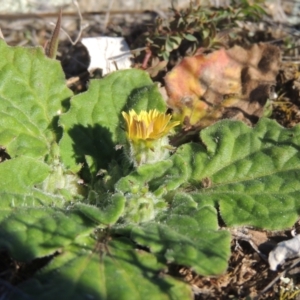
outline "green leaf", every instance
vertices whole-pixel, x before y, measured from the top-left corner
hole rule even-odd
[[[50,300],[55,299],[60,299],[62,295],[65,300],[97,299],[98,300],[128,300],[149,299],[149,294],[154,299],[160,300],[177,299],[187,300],[192,298],[191,292],[188,284],[173,279],[166,275],[159,275],[163,267],[156,259],[153,254],[140,250],[135,249],[135,245],[129,240],[125,238],[114,239],[108,242],[104,240],[95,241],[90,238],[86,238],[79,243],[75,244],[68,247],[50,264],[46,267],[37,275],[35,279],[31,279],[19,285],[21,292],[12,295],[14,299],[25,299],[26,296],[33,300],[36,299]]]
[[[69,212],[66,210],[61,210],[48,207],[19,207],[12,210],[0,222],[0,247],[6,248],[15,260],[28,262],[35,258],[50,255],[56,252],[62,247],[72,243],[79,235],[85,235],[93,230],[92,223],[87,221],[82,215],[77,212]],[[30,204],[30,200],[26,203]]]
[[[132,109],[148,109],[156,107],[163,109],[164,105],[164,101],[147,73],[139,70],[123,70],[115,72],[100,80],[91,80],[88,91],[72,98],[70,111],[60,117],[60,124],[63,128],[65,132],[60,144],[62,159],[65,165],[72,170],[78,170],[78,164],[85,163],[85,156],[90,156],[94,164],[93,169],[98,171],[101,168],[106,168],[108,164],[115,155],[115,144],[125,142],[124,123],[121,114],[122,111]]]
[[[51,169],[44,163],[35,160],[35,159],[27,157],[19,157],[14,159],[5,161],[0,164],[0,189],[1,193],[8,193],[19,194],[32,193],[33,186],[42,182],[48,175]]]
[[[201,33],[202,37],[204,40],[208,38],[209,37],[211,32],[209,28],[206,28],[202,30]]]
[[[148,187],[151,192],[164,197],[170,204],[170,209],[163,213],[158,213],[154,221],[133,226],[131,236],[137,243],[150,248],[153,253],[163,254],[167,260],[192,267],[198,272],[205,275],[218,273],[225,270],[229,253],[230,239],[228,233],[217,230],[217,214],[214,207],[218,206],[222,218],[228,226],[247,225],[270,229],[280,229],[292,226],[297,219],[300,211],[298,197],[300,190],[300,126],[289,129],[285,129],[273,121],[263,118],[254,129],[247,127],[243,122],[225,120],[207,128],[201,132],[202,145],[192,143],[181,146],[170,159],[154,165],[145,165],[120,180],[116,186],[117,190],[130,194],[143,188]],[[181,191],[189,191],[189,195],[180,195]]]
[[[165,61],[169,61],[169,59],[170,53],[168,51],[164,51],[160,53],[158,53],[159,58],[160,57]]]
[[[162,183],[161,179],[165,174],[168,169],[172,166],[172,161],[168,160],[163,161],[149,165],[143,165],[139,167],[129,175],[122,178],[116,183],[115,187],[116,191],[119,191],[123,193],[130,192],[135,192],[141,189],[147,185],[151,185],[150,181],[157,179]]]
[[[169,160],[164,160],[160,162],[154,164],[148,165],[143,165],[137,168],[127,176],[123,177],[116,183],[115,187],[116,191],[123,193],[135,193],[140,190],[145,189],[146,186],[150,191],[157,195],[162,195],[174,191],[187,181],[192,171],[188,169],[190,166],[186,164],[184,159],[180,156],[176,156]]]
[[[158,89],[157,84],[151,84],[134,90],[133,91],[131,95],[127,100],[126,104],[124,107],[124,111],[128,112],[130,109],[134,109],[137,113],[141,111],[142,110],[146,110],[148,111],[152,109],[157,109],[158,111],[165,112],[166,110],[166,105]]]
[[[16,209],[32,207],[53,206],[59,207],[63,206],[65,202],[63,198],[46,193],[36,188],[38,186],[42,184],[42,183],[49,174],[51,170],[49,166],[32,158],[26,157],[19,157],[14,159],[3,162],[0,165],[0,197],[1,201],[0,220],[1,221],[9,216]]]
[[[150,165],[142,165],[128,175],[120,179],[115,186],[115,190],[120,193],[125,195],[126,199],[126,203],[125,210],[120,222],[125,223],[136,223],[147,222],[154,219],[159,214],[167,209],[168,203],[172,199],[174,194],[179,187],[187,181],[188,175],[188,171],[182,159],[179,157],[173,161],[166,160]]]
[[[300,214],[300,203],[298,198],[300,190],[299,180],[300,176],[300,127],[296,126],[291,129],[285,129],[272,120],[262,119],[253,130],[241,122],[225,120],[217,123],[207,128],[201,132],[201,139],[205,146],[190,144],[180,147],[172,159],[182,158],[192,171],[189,182],[194,188],[194,198],[199,203],[214,203],[219,205],[221,215],[228,226],[246,225],[269,229],[282,229],[292,226]],[[210,182],[209,186],[205,186],[204,181]]]
[[[0,40],[0,50],[1,54],[0,67],[0,144],[7,148],[7,151],[11,157],[25,155],[36,158],[43,158],[49,151],[51,143],[58,139],[58,133],[57,120],[59,112],[61,112],[63,103],[73,94],[66,86],[63,72],[59,62],[51,60],[45,56],[41,48],[33,48],[11,47],[7,46],[3,40]]]
[[[184,38],[189,41],[194,42],[198,41],[197,40],[197,39],[194,35],[187,33],[188,34],[184,34]]]
[[[152,253],[163,254],[168,262],[172,262],[190,267],[199,274],[204,275],[214,275],[222,273],[226,270],[230,252],[230,234],[226,231],[218,231],[217,216],[216,210],[211,206],[204,206],[199,209],[197,203],[188,195],[184,194],[177,194],[170,208],[170,210],[161,215],[154,222],[144,223],[139,226],[133,226],[131,234],[131,238],[139,244],[145,246],[149,247]]]
[[[124,196],[116,194],[110,198],[101,208],[96,207],[96,206],[79,203],[74,206],[86,216],[95,222],[99,224],[111,225],[115,223],[123,213],[125,205],[125,200]]]
[[[165,48],[167,52],[169,52],[173,51],[173,50],[178,48],[182,40],[183,39],[179,36],[167,36],[167,38],[165,44]]]
[[[93,224],[84,217],[78,212],[71,212],[67,209],[58,209],[65,205],[64,198],[45,193],[35,187],[41,184],[49,174],[51,168],[46,164],[29,157],[19,157],[14,159],[6,161],[0,164],[0,198],[1,202],[0,219],[0,247],[7,249],[14,258],[21,261],[29,261],[35,258],[52,254],[61,247],[73,241],[77,236],[93,229],[89,224]]]
[[[74,201],[75,197],[79,197],[80,188],[79,184],[77,184],[75,175],[71,174],[64,175],[60,174],[59,178],[59,182],[54,181],[55,184],[58,184],[58,188],[50,190],[47,186],[49,180],[54,176],[56,171],[50,166],[33,158],[21,156],[11,160],[8,160],[0,164],[0,194],[7,194],[6,198],[10,196],[12,198],[7,201],[10,203],[14,203],[12,207],[16,207],[25,205],[22,199],[32,196],[35,200],[32,200],[32,203],[43,203],[46,205],[51,205],[60,206],[64,203],[66,199]],[[69,193],[73,192],[73,196],[65,197],[64,199],[60,194],[65,190]],[[6,210],[6,206],[2,201],[1,208]],[[55,196],[56,193],[59,196]]]

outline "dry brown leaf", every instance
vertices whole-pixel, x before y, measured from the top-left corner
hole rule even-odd
[[[279,70],[280,56],[280,50],[275,46],[261,43],[252,45],[252,47],[247,49],[237,46],[227,50],[223,48],[208,55],[199,54],[192,57],[186,57],[170,72],[165,76],[166,89],[169,96],[168,104],[173,109],[175,114],[188,126],[204,127],[221,118],[232,118],[238,114],[243,113],[238,118],[245,120],[251,121],[255,120],[262,115],[264,106],[269,96],[270,91],[270,87],[276,84],[276,76]]]

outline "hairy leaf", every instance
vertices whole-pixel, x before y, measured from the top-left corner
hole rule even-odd
[[[42,182],[48,175],[51,169],[45,163],[39,162],[32,158],[26,157],[18,157],[18,158],[6,161],[0,164],[0,191],[8,193],[21,194],[28,192],[28,194],[35,185]]]
[[[86,220],[82,215],[75,212],[69,212],[65,210],[43,207],[34,207],[26,206],[13,209],[0,222],[1,231],[0,232],[0,246],[8,250],[11,255],[17,260],[27,262],[33,259],[53,254],[62,247],[74,242],[75,238],[81,235],[85,235],[93,230],[92,223]],[[27,204],[30,205],[30,198],[28,198]]]
[[[87,232],[93,230],[93,223],[77,212],[62,208],[67,204],[62,196],[56,196],[42,191],[35,187],[40,185],[47,177],[51,170],[49,166],[35,159],[28,157],[19,157],[14,159],[6,161],[0,164],[0,197],[1,201],[0,218],[0,247],[8,250],[11,255],[16,259],[22,261],[29,261],[35,258],[52,254],[58,250],[63,246],[72,242],[79,235]]]
[[[129,240],[125,238],[120,238],[109,241],[96,241],[90,238],[86,238],[79,244],[75,244],[66,248],[64,252],[58,256],[52,264],[45,268],[36,277],[20,285],[21,293],[13,295],[14,299],[25,299],[26,296],[33,300],[36,299],[42,299],[46,300],[59,299],[62,295],[65,300],[89,299],[108,300],[148,299],[150,294],[153,299],[163,300],[174,299],[193,299],[188,285],[164,275],[159,274],[163,266],[157,260],[153,254],[140,250],[136,250],[133,243]]]
[[[162,111],[165,111],[165,104],[157,89],[153,84],[149,76],[146,72],[135,70],[124,70],[115,72],[100,80],[91,80],[88,91],[79,95],[73,97],[70,110],[60,118],[60,124],[63,128],[65,132],[60,144],[63,162],[70,168],[74,170],[78,169],[78,164],[82,164],[85,160],[85,155],[91,157],[93,161],[92,169],[96,172],[101,168],[106,168],[115,153],[115,144],[125,141],[124,123],[122,119],[121,112],[133,109],[139,110],[156,108]]]
[[[228,226],[247,225],[271,229],[282,229],[292,226],[300,214],[300,205],[298,199],[300,188],[299,180],[300,172],[300,126],[289,129],[284,129],[274,121],[262,119],[253,130],[240,122],[234,121],[221,121],[201,132],[201,138],[205,147],[194,144],[185,145],[179,148],[173,158],[180,156],[186,163],[191,166],[192,172],[189,182],[195,189],[194,198],[197,203],[214,203],[219,205],[222,218]]]
[[[191,267],[200,274],[205,275],[220,274],[226,269],[230,251],[230,236],[228,232],[218,230],[217,213],[211,201],[197,203],[190,195],[180,193],[192,174],[192,166],[186,163],[186,156],[184,160],[180,155],[174,155],[171,160],[167,160],[151,165],[145,165],[123,178],[117,183],[116,187],[118,191],[127,194],[127,201],[132,203],[138,195],[143,199],[142,189],[148,189],[154,194],[161,198],[161,201],[170,201],[168,208],[162,207],[160,211],[157,208],[154,214],[155,218],[150,222],[145,222],[127,227],[116,227],[117,233],[125,233],[139,244],[150,248],[151,252],[160,255],[164,255],[166,261]],[[151,213],[150,202],[147,211]],[[145,213],[145,209],[142,209],[141,212]]]
[[[12,157],[21,155],[25,155],[37,158],[43,158],[50,150],[51,143],[58,140],[58,131],[57,121],[58,115],[62,110],[63,103],[68,100],[72,93],[65,85],[64,75],[59,62],[51,60],[45,56],[41,48],[31,48],[11,47],[7,46],[3,40],[0,40],[0,50],[1,54],[0,67],[0,144],[7,148],[8,154]]]
[[[110,225],[114,224],[123,213],[124,212],[125,202],[125,198],[121,195],[116,194],[108,199],[108,200],[102,202],[106,202],[100,208],[92,205],[88,205],[83,203],[78,203],[75,207],[90,219],[99,224]]]
[[[220,274],[226,270],[230,252],[230,234],[226,231],[219,231],[217,221],[217,211],[211,206],[204,206],[198,209],[196,201],[195,203],[189,195],[177,194],[170,208],[165,214],[161,214],[154,222],[145,223],[138,226],[133,227],[131,234],[132,239],[139,244],[149,247],[152,253],[162,253],[168,262],[172,262],[190,267],[199,274],[204,275]]]

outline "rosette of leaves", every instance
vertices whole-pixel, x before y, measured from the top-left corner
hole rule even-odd
[[[42,257],[53,260],[34,276],[18,282],[18,286],[4,291],[8,299],[51,299],[56,298],[75,299],[91,298],[96,299],[146,299],[150,293],[157,299],[189,299],[191,292],[188,285],[166,274],[160,276],[166,265],[150,252],[137,248],[132,239],[125,234],[114,237],[113,226],[124,213],[127,198],[120,194],[109,194],[109,190],[128,168],[120,171],[122,164],[118,164],[118,151],[114,149],[125,136],[121,122],[121,112],[131,108],[147,110],[153,108],[165,111],[165,106],[156,87],[145,72],[133,70],[114,73],[103,80],[91,82],[87,93],[72,97],[71,109],[66,113],[64,108],[73,94],[66,86],[62,69],[58,61],[48,59],[41,48],[8,47],[4,41],[0,41],[2,59],[0,63],[0,104],[1,108],[0,143],[6,150],[11,159],[5,161],[0,164],[0,195],[1,199],[0,220],[0,249],[7,251],[12,258],[25,264]],[[81,179],[77,174],[84,166],[88,171],[84,181],[89,192],[84,196],[69,183]],[[103,170],[100,181],[96,180],[100,169]],[[101,194],[106,187],[106,195]]]
[[[191,287],[168,272],[169,264],[184,265],[203,275],[216,275],[225,271],[230,253],[230,236],[228,231],[219,227],[218,219],[222,218],[227,226],[253,226],[269,229],[280,229],[290,227],[299,216],[300,128],[284,129],[275,122],[264,119],[253,129],[238,121],[221,121],[201,131],[202,144],[192,143],[180,146],[171,157],[154,164],[146,164],[134,169],[121,163],[124,156],[116,147],[125,142],[124,121],[120,113],[133,109],[137,111],[155,109],[164,112],[166,108],[156,86],[145,72],[138,70],[117,71],[99,80],[91,81],[88,92],[73,96],[66,86],[59,62],[47,59],[40,48],[9,47],[0,40],[1,53],[4,58],[0,63],[0,102],[1,108],[0,141],[12,159],[0,163],[0,248],[8,252],[12,259],[28,264],[38,258],[47,257],[50,262],[31,277],[25,278],[12,289],[6,289],[7,298],[14,299],[65,299],[145,299],[149,298],[162,299],[192,299]],[[76,197],[75,193],[58,193],[56,189],[49,189],[45,183],[52,182],[56,164],[60,165],[60,179],[71,174],[76,175],[84,167],[86,171],[84,179],[88,190],[87,195]],[[139,219],[132,218],[136,213],[130,203],[142,204],[145,213],[150,200],[154,204],[149,208],[155,212]],[[71,98],[70,109],[62,114],[64,103]],[[69,192],[69,187],[65,184],[64,189]]]

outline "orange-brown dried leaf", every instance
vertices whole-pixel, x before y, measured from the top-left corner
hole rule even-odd
[[[221,118],[238,113],[242,113],[244,119],[253,116],[259,117],[263,114],[263,107],[269,95],[270,86],[274,85],[277,74],[279,70],[280,54],[279,49],[273,45],[263,44],[255,44],[251,48],[247,49],[237,46],[227,50],[223,48],[208,55],[199,54],[192,57],[187,57],[169,73],[165,76],[166,89],[169,97],[168,102],[169,106],[174,109],[176,115],[189,126],[204,127]]]

